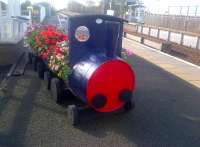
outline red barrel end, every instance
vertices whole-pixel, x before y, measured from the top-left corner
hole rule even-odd
[[[132,92],[134,91],[136,86],[135,81],[135,74],[134,72],[129,64],[122,60],[114,59],[116,60],[111,60],[106,62],[97,68],[95,72],[92,75],[88,82],[87,89],[87,98],[89,105],[97,111],[100,112],[111,112],[119,109],[124,106],[125,102],[132,98]]]

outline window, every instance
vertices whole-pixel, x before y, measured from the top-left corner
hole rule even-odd
[[[7,10],[7,6],[6,3],[0,1],[0,4],[1,8],[0,8],[2,11],[6,11]]]

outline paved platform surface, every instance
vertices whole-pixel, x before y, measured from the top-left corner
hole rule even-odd
[[[156,66],[135,55],[128,59],[137,73],[137,89],[135,94],[136,104],[136,109],[127,113],[119,113],[102,117],[91,117],[90,113],[86,113],[84,117],[88,118],[77,127],[73,127],[69,125],[66,112],[66,106],[62,106],[55,104],[49,91],[45,89],[44,81],[38,79],[37,74],[29,67],[26,71],[24,76],[11,78],[8,82],[7,98],[0,99],[0,147],[95,147],[170,147],[200,147],[200,90],[184,81]]]
[[[146,57],[154,57],[147,53],[146,54],[140,49],[140,45],[137,46],[131,42],[125,44],[134,51],[135,55],[131,56],[129,59],[137,75],[137,89],[135,94],[136,104],[136,109],[127,113],[119,113],[112,115],[101,117],[91,117],[90,113],[84,114],[88,119],[76,127],[70,126],[67,119],[66,106],[62,106],[55,104],[49,91],[45,89],[45,83],[38,78],[36,73],[29,66],[24,76],[11,78],[8,83],[7,97],[0,99],[0,147],[87,147],[161,147],[200,147],[200,89],[181,79],[156,65],[149,62]],[[153,61],[158,61],[156,57]]]
[[[141,44],[135,41],[127,39],[124,39],[124,40],[123,44],[124,48],[131,49],[133,52],[135,54],[154,64],[163,69],[186,81],[191,84],[199,88],[200,88],[200,66],[198,66],[198,67],[191,64],[188,64],[184,62],[180,61],[180,59],[177,60],[177,58],[171,57],[172,56],[159,52],[161,51],[156,50]]]

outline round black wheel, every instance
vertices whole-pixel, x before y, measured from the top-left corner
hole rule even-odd
[[[78,108],[74,105],[69,105],[67,110],[68,116],[69,121],[71,125],[77,125],[79,122],[78,112]]]
[[[57,102],[55,103],[61,104],[62,102],[62,88],[60,80],[58,78],[54,78],[52,79],[51,80],[51,88],[53,99]]]
[[[131,101],[126,102],[124,106],[124,110],[127,111],[129,111],[135,108],[135,104],[134,100],[129,100]]]
[[[38,76],[40,79],[44,79],[44,73],[45,71],[44,66],[42,62],[38,62],[37,65]]]
[[[51,73],[47,71],[45,71],[44,74],[44,78],[45,84],[47,89],[50,90],[51,88]]]

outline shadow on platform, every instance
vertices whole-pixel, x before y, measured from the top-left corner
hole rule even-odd
[[[91,119],[90,114],[86,116],[90,119],[76,127],[70,126],[67,121],[66,108],[62,106],[56,105],[51,96],[50,92],[45,89],[44,82],[38,79],[37,74],[32,71],[32,69],[28,69],[23,77],[15,77],[10,85],[9,89],[10,97],[0,102],[0,119],[3,120],[0,124],[0,146],[17,147],[27,147],[44,146],[53,147],[57,146],[61,147],[70,146],[86,146],[90,147],[97,146],[127,146],[144,147],[167,146],[195,147],[200,145],[200,129],[199,125],[200,107],[200,90],[192,86],[186,82],[176,77],[169,73],[137,56],[133,56],[131,59],[132,65],[136,72],[137,76],[137,90],[135,94],[136,102],[136,109],[127,113],[122,113]]]

